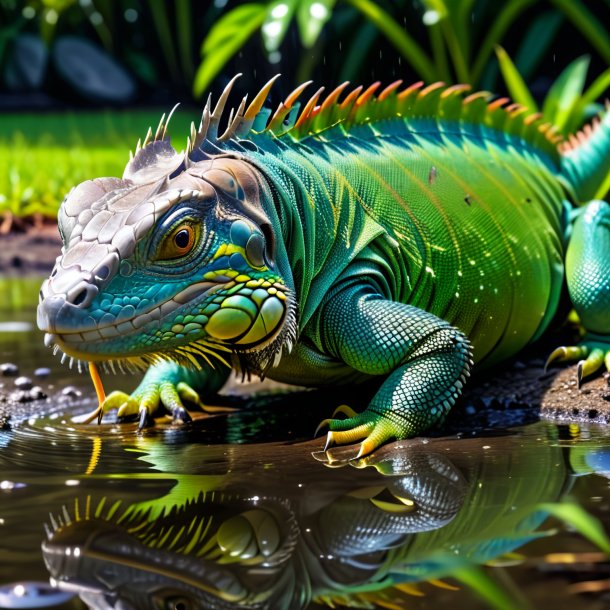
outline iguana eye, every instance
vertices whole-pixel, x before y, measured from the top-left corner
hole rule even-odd
[[[158,252],[157,259],[169,260],[178,258],[184,256],[190,252],[196,244],[199,232],[195,226],[183,223],[176,227],[163,241]]]

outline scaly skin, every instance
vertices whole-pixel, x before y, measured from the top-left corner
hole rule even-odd
[[[315,111],[316,95],[287,128],[284,123],[299,92],[292,93],[260,133],[250,129],[266,117],[260,111],[271,81],[247,108],[242,104],[224,135],[216,134],[231,82],[213,112],[206,106],[198,132],[194,127],[185,153],[178,154],[164,137],[164,122],[128,164],[122,179],[105,178],[82,183],[67,196],[58,215],[65,248],[49,280],[42,287],[38,321],[51,343],[72,357],[150,368],[134,395],[110,394],[102,409],[118,408],[121,415],[139,415],[141,425],[160,403],[178,419],[186,419],[182,400],[215,393],[231,368],[302,385],[351,383],[380,378],[380,389],[365,412],[329,421],[327,445],[362,440],[356,454],[365,455],[387,440],[419,434],[444,418],[459,394],[472,365],[486,366],[510,357],[544,332],[558,309],[566,265],[570,295],[590,336],[582,346],[590,355],[580,368],[586,375],[607,356],[610,331],[608,255],[610,239],[607,203],[594,200],[571,228],[574,207],[595,194],[609,167],[610,113],[589,133],[558,149],[555,137],[535,117],[487,103],[481,93],[461,99],[463,88],[411,87],[398,94],[395,83],[374,98],[374,88],[353,92],[338,104],[339,87]],[[176,365],[159,364],[172,358]]]

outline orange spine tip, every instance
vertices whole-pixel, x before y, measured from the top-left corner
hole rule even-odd
[[[400,101],[408,97],[416,91],[420,89],[424,85],[424,81],[419,81],[409,86],[398,94],[397,96]]]
[[[423,89],[418,93],[418,97],[423,97],[441,88],[445,87],[445,83],[440,81],[439,81],[429,85]]]
[[[402,85],[403,81],[404,80],[400,79],[395,81],[389,85],[379,94],[377,98],[380,102],[386,99]]]
[[[447,87],[441,94],[441,98],[445,98],[470,90],[471,86],[467,84],[457,84]]]
[[[495,100],[488,104],[488,110],[493,111],[502,107],[509,102],[510,102],[510,98],[505,97]]]
[[[244,119],[249,120],[253,120],[260,111],[267,97],[275,82],[281,75],[277,74],[266,83],[250,104],[244,115]]]
[[[336,103],[339,97],[345,88],[349,85],[349,81],[346,81],[340,85],[333,90],[326,98],[322,103],[320,107],[320,112],[324,112],[329,108]]]
[[[339,106],[341,110],[343,110],[348,107],[352,105],[358,97],[363,88],[364,87],[360,85],[355,89],[348,94],[345,99],[341,102]]]
[[[524,123],[527,125],[530,125],[542,118],[542,114],[538,112],[531,114],[524,119]]]
[[[359,97],[356,101],[356,106],[361,106],[367,102],[370,99],[381,84],[381,81],[376,81],[367,88]]]
[[[324,90],[324,87],[321,87],[309,100],[302,111],[298,119],[295,124],[295,128],[299,129],[298,128],[302,126],[314,111],[315,107],[320,96]]]
[[[290,109],[303,92],[313,81],[310,80],[300,85],[288,95],[283,105],[287,108]]]
[[[471,94],[464,98],[463,103],[465,105],[472,103],[477,100],[484,99],[482,100],[487,100],[491,94],[485,91],[480,91]]]

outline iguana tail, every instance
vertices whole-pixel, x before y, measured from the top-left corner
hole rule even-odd
[[[610,104],[607,103],[604,113],[577,133],[569,136],[569,139],[560,145],[561,156],[561,173],[574,190],[578,201],[583,203],[595,199],[602,199],[610,189]]]

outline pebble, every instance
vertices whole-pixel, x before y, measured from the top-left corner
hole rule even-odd
[[[82,396],[82,392],[79,390],[74,386],[67,386],[61,391],[62,395],[67,396],[71,398],[77,398]]]
[[[47,394],[44,391],[40,386],[35,386],[30,389],[30,396],[31,394],[33,400],[38,400],[47,398]]]
[[[14,385],[21,390],[28,390],[32,388],[33,386],[32,380],[30,378],[23,376],[21,376],[14,380]]]
[[[15,364],[11,363],[2,363],[0,366],[0,375],[5,376],[17,376],[19,372],[19,368]]]
[[[34,372],[34,376],[38,378],[45,378],[47,377],[51,374],[51,370],[47,367],[39,367],[41,368],[37,368]]]

